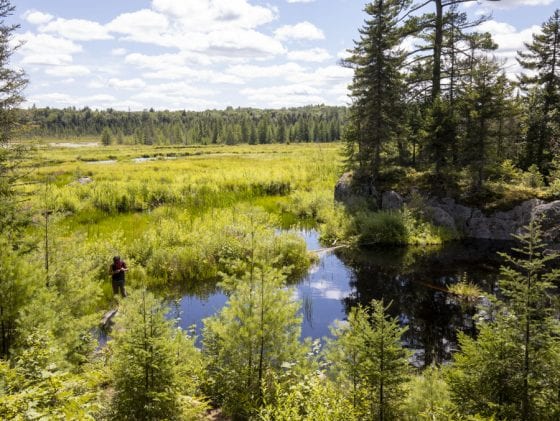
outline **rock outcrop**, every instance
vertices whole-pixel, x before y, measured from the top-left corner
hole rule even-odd
[[[508,211],[502,212],[496,212],[486,216],[481,210],[456,203],[452,198],[430,199],[427,215],[435,225],[442,226],[454,230],[462,236],[466,238],[503,240],[512,240],[512,234],[519,234],[524,226],[528,225],[536,216],[537,209],[542,208],[543,202],[537,199],[528,200]],[[560,206],[556,221],[556,223],[560,223]],[[543,208],[540,213],[545,212]]]
[[[389,191],[383,192],[381,202],[381,208],[384,210],[401,210],[404,204],[404,199],[396,191]]]
[[[523,228],[533,220],[540,221],[544,239],[548,243],[560,247],[560,200],[548,203],[538,199],[528,200],[507,211],[502,211],[486,214],[479,209],[463,205],[450,198],[424,198],[424,214],[434,225],[444,227],[450,231],[464,238],[499,240],[511,240],[513,234],[520,234]],[[406,199],[394,191],[378,192],[374,185],[357,185],[352,178],[352,173],[345,173],[338,182],[335,189],[335,200],[342,202],[348,202],[352,196],[360,196],[375,199],[382,209],[389,211],[400,210],[406,203]]]
[[[348,202],[351,198],[356,196],[363,197],[377,201],[379,200],[379,195],[374,185],[370,183],[356,183],[351,172],[347,172],[342,175],[335,186],[334,199],[340,202]]]

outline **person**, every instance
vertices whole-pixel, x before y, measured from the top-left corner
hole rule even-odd
[[[110,270],[112,277],[112,284],[113,292],[115,295],[119,293],[124,297],[126,297],[125,282],[125,273],[128,269],[126,263],[118,256],[113,257],[113,263],[110,268]]]

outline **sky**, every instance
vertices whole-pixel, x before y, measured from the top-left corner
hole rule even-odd
[[[107,0],[86,1],[65,0],[17,0],[15,13],[8,22],[20,24],[13,43],[22,43],[12,58],[12,64],[25,70],[30,82],[25,92],[25,107],[88,107],[97,109],[140,110],[152,108],[158,110],[200,110],[236,107],[279,108],[315,104],[348,105],[347,86],[352,77],[352,70],[340,66],[339,61],[353,45],[365,17],[363,0]],[[504,62],[510,78],[519,72],[514,56],[560,5],[560,0],[502,0],[498,3],[469,3],[466,9],[472,18],[482,13],[492,13],[491,19],[481,29],[491,32],[499,46],[496,56]]]

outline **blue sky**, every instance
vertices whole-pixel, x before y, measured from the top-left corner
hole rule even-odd
[[[21,26],[14,40],[24,42],[13,58],[13,64],[24,69],[31,81],[26,91],[26,106],[83,107],[141,110],[149,108],[198,110],[242,106],[274,108],[315,104],[343,105],[348,103],[346,87],[353,73],[337,64],[346,49],[351,47],[364,18],[363,9],[365,2],[358,0],[105,0],[88,1],[64,0],[18,0],[16,14],[10,19]],[[519,71],[514,59],[515,54],[556,8],[560,8],[560,0],[503,0],[499,3],[469,3],[467,9],[471,16],[484,12],[492,12],[492,18],[482,29],[492,32],[500,48],[495,55],[505,62],[511,78]]]

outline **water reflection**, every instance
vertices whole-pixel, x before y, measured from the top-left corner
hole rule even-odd
[[[384,299],[385,303],[391,303],[389,313],[409,328],[403,339],[407,347],[415,350],[419,366],[448,359],[456,344],[457,330],[475,334],[472,319],[474,309],[454,301],[446,292],[447,286],[462,280],[473,282],[486,291],[495,291],[498,271],[501,261],[496,252],[509,248],[507,243],[478,242],[452,243],[440,248],[372,248],[365,250],[340,249],[334,252],[319,253],[319,261],[295,287],[294,296],[301,301],[302,322],[302,337],[322,338],[330,335],[329,327],[335,319],[344,320],[351,307],[359,304],[366,305],[373,299]],[[181,327],[196,326],[196,332],[201,333],[202,319],[216,313],[227,302],[227,297],[213,286],[199,295],[195,290],[184,296],[179,303]],[[320,250],[317,233],[313,231],[301,232],[310,250]]]
[[[456,343],[458,331],[474,334],[472,319],[474,308],[462,305],[447,294],[447,286],[462,280],[474,283],[487,292],[495,291],[498,273],[501,262],[497,252],[508,248],[508,243],[477,242],[453,243],[441,248],[403,248],[397,249],[379,248],[356,251],[341,251],[337,254],[347,267],[351,268],[353,275],[349,282],[354,292],[344,299],[345,310],[349,311],[352,306],[369,303],[373,299],[383,299],[387,303],[391,303],[388,312],[410,328],[403,339],[409,348],[418,350],[417,356],[420,365],[429,364],[433,361],[441,361],[449,359]]]

